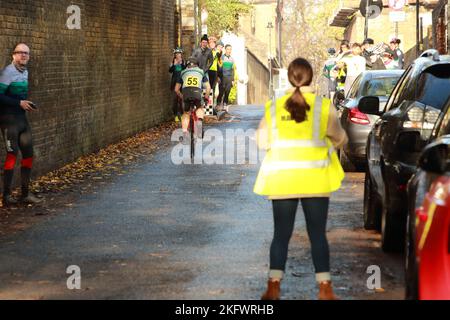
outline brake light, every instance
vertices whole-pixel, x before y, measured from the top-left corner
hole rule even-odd
[[[425,112],[423,108],[413,107],[407,112],[408,120],[403,123],[403,128],[413,129],[417,129],[432,130],[434,127],[434,125],[437,120],[439,116],[440,111],[435,109],[429,106]]]
[[[350,121],[357,124],[366,125],[370,124],[370,121],[366,114],[359,111],[360,110],[356,107],[349,110],[349,114],[348,117]]]

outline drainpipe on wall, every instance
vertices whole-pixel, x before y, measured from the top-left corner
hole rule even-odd
[[[183,30],[182,17],[182,5],[181,0],[178,0],[179,16],[179,34],[178,43],[178,47],[180,47],[182,46],[182,42],[181,40],[183,35],[182,34]]]
[[[419,0],[416,0],[416,54],[417,58],[419,56],[421,52],[420,33],[420,4]]]
[[[277,12],[278,32],[278,59],[280,67],[282,67],[282,2],[281,0],[277,0]]]
[[[194,43],[194,48],[199,44],[199,40],[198,36],[199,32],[198,27],[198,0],[194,0],[194,39],[195,45]]]

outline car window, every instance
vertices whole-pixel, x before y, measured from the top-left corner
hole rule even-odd
[[[426,105],[431,106],[437,109],[441,110],[446,102],[450,96],[450,65],[436,65],[431,67],[426,70],[420,75],[417,87],[417,101],[418,101]]]
[[[385,110],[386,111],[388,111],[394,107],[397,107],[401,96],[404,94],[403,90],[405,87],[410,81],[411,80],[413,67],[411,65],[405,72],[394,89],[386,105]]]
[[[357,93],[358,93],[362,78],[362,75],[359,75],[355,80],[352,85],[351,88],[348,93],[346,98],[349,99],[353,99],[357,97]]]
[[[400,76],[395,77],[382,77],[373,79],[365,83],[362,93],[362,96],[389,96],[393,90]]]
[[[441,115],[442,119],[439,126],[437,136],[439,137],[445,135],[450,134],[450,98],[447,102],[446,106],[447,110],[445,113]]]

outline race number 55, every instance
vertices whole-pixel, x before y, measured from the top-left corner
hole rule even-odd
[[[186,81],[185,85],[190,87],[195,86],[195,87],[199,85],[199,79],[196,77],[188,77]]]

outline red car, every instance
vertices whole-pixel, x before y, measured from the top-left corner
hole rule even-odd
[[[450,300],[450,192],[450,176],[440,176],[431,186],[430,190],[426,195],[422,206],[416,209],[416,225],[415,244],[416,258],[418,262],[418,298],[428,300],[443,299]]]
[[[420,156],[419,169],[409,182],[408,187],[408,204],[409,210],[406,243],[406,298],[410,299],[433,300],[450,300],[450,100],[439,118],[433,131],[432,138],[433,142],[427,145]]]

